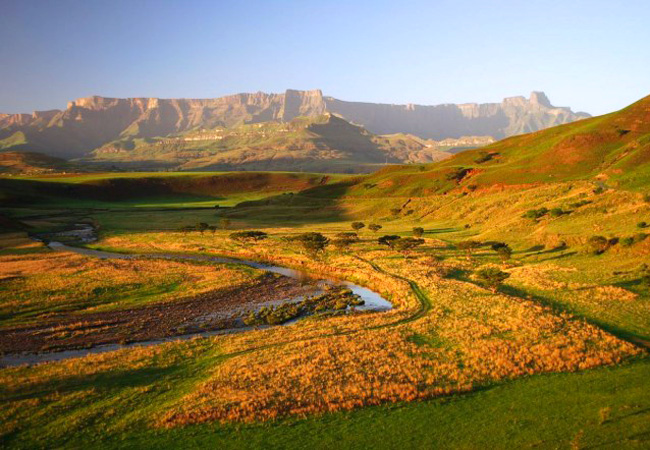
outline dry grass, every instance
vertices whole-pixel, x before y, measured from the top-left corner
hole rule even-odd
[[[137,306],[151,302],[167,301],[215,289],[224,288],[248,281],[254,276],[252,269],[236,269],[231,266],[219,265],[200,265],[183,262],[160,260],[104,260],[61,252],[44,251],[30,254],[0,256],[0,314],[12,317],[4,323],[15,323],[62,311],[88,312],[116,308]]]

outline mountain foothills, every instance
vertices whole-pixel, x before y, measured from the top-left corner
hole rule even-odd
[[[130,168],[171,168],[183,170],[206,169],[368,171],[374,170],[377,164],[392,163],[434,162],[449,157],[447,150],[482,146],[504,137],[532,131],[589,117],[587,113],[574,113],[568,108],[554,107],[543,93],[533,92],[529,99],[522,97],[507,98],[501,103],[477,104],[447,104],[434,106],[378,104],[342,101],[322,95],[321,90],[305,91],[288,90],[282,94],[241,94],[212,99],[172,99],[140,98],[120,99],[97,97],[82,98],[69,103],[66,110],[37,111],[32,114],[0,114],[0,151],[33,151],[64,158],[81,158],[87,162],[102,163]]]

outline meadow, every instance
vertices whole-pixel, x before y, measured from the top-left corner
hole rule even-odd
[[[637,224],[650,215],[650,207],[639,193],[614,190],[596,192],[590,182],[555,183],[516,190],[504,187],[440,196],[414,197],[374,197],[361,181],[349,188],[334,185],[273,193],[257,200],[215,210],[182,208],[144,211],[125,203],[113,211],[84,210],[82,215],[99,230],[99,240],[88,247],[125,253],[167,253],[228,256],[270,262],[367,286],[394,304],[390,312],[308,317],[288,326],[117,351],[52,363],[0,369],[2,438],[8,447],[25,448],[52,445],[74,448],[84,442],[114,448],[152,444],[163,447],[219,445],[224,447],[317,448],[374,446],[379,448],[449,446],[468,448],[505,447],[582,448],[598,444],[641,449],[648,441],[648,384],[649,292],[643,269],[650,242],[639,238],[624,246],[622,240],[644,232]],[[79,273],[77,280],[65,273],[83,260],[80,256],[37,249],[26,254],[9,247],[1,255],[14,265],[6,273],[27,270],[20,282],[35,298],[14,321],[36,320],[57,302],[52,292],[38,291],[45,278],[28,265],[54,264],[75,288],[69,308],[120,308],[166,300],[149,296],[156,287],[173,284],[175,294],[217,288],[234,279],[248,282],[256,273],[239,268],[144,260],[82,262],[89,274],[111,264],[110,279],[95,282]],[[306,252],[291,239],[305,232],[323,233],[332,242],[317,256]],[[413,237],[415,228],[422,228],[422,244],[403,250],[378,243],[379,236]],[[475,275],[489,266],[509,276],[494,290]],[[230,239],[231,232],[262,229],[269,237],[255,243]],[[16,208],[12,217],[46,229],[48,219]],[[339,233],[352,232],[352,221],[364,222],[356,241],[335,248]],[[85,295],[113,279],[119,288],[115,296]],[[567,211],[556,216],[525,217],[529,210],[543,208]],[[595,234],[607,237],[607,247],[597,255],[589,241]],[[214,232],[180,230],[201,222],[218,227]],[[504,242],[513,250],[507,259],[493,249],[494,242]],[[129,291],[134,266],[143,291]],[[468,251],[463,243],[471,240],[478,243]],[[383,227],[375,232],[368,229],[371,222]]]

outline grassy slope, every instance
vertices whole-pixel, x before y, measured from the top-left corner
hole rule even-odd
[[[184,170],[246,168],[250,170],[276,170],[280,169],[346,172],[369,172],[385,162],[429,162],[446,158],[449,154],[433,148],[428,148],[418,139],[408,136],[375,136],[364,129],[335,116],[325,115],[313,118],[299,117],[286,124],[272,122],[242,125],[232,129],[218,128],[208,131],[190,131],[180,137],[194,140],[173,144],[166,138],[111,143],[95,151],[92,162],[145,163],[169,164]]]
[[[639,190],[647,188],[650,177],[650,97],[646,97],[622,110],[611,114],[579,121],[524,135],[509,138],[478,150],[463,152],[450,159],[428,166],[406,167],[393,167],[379,172],[368,178],[367,183],[373,185],[371,189],[359,187],[354,193],[358,195],[387,195],[420,196],[445,192],[458,187],[457,183],[447,177],[459,168],[471,169],[460,182],[460,189],[473,184],[479,188],[494,185],[522,185],[573,180],[596,179],[610,186]],[[483,152],[492,153],[493,159],[480,163],[476,162]]]

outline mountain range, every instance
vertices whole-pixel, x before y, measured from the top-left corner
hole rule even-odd
[[[587,113],[574,113],[570,108],[553,106],[543,92],[533,92],[529,98],[517,97],[506,98],[500,103],[474,104],[447,104],[434,106],[377,104],[344,101],[323,95],[320,90],[304,91],[288,90],[281,94],[254,93],[233,95],[211,99],[105,98],[96,96],[78,99],[69,103],[65,110],[36,111],[32,114],[0,114],[0,151],[36,151],[52,156],[115,164],[134,164],[138,167],[161,166],[185,169],[210,168],[232,169],[243,168],[271,170],[297,168],[296,164],[286,165],[287,161],[304,161],[310,169],[340,170],[345,165],[388,162],[429,162],[442,159],[449,155],[433,152],[456,147],[475,147],[503,138],[589,117]],[[169,139],[182,144],[169,151]],[[460,139],[456,145],[444,145],[447,139]],[[301,127],[308,131],[304,133],[287,133]],[[256,132],[252,125],[263,127]],[[215,139],[201,138],[212,135]],[[248,139],[240,139],[247,133]]]

